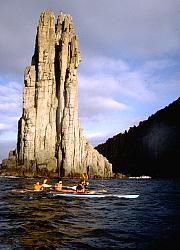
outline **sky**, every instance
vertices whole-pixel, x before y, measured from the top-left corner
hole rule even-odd
[[[56,17],[62,11],[72,16],[79,42],[79,47],[82,60],[78,70],[78,86],[79,116],[84,133],[93,147],[104,142],[109,138],[134,126],[138,126],[139,122],[145,120],[151,115],[164,108],[177,99],[180,95],[180,0],[75,0],[7,0],[0,2],[0,161],[8,156],[8,151],[16,148],[18,121],[22,113],[22,97],[24,81],[24,73],[25,67],[30,65],[35,43],[36,30],[41,12],[47,9],[53,11]]]

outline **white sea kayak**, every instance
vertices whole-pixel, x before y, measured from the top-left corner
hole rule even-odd
[[[61,197],[74,198],[101,198],[110,197],[123,198],[132,199],[140,197],[138,196],[140,195],[134,194],[130,194],[126,195],[120,194],[92,194],[84,193],[86,194],[69,193],[53,193],[53,196]]]

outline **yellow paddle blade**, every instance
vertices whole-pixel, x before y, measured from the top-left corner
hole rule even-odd
[[[88,174],[87,173],[83,173],[83,178],[86,180],[88,180]]]
[[[46,178],[43,182],[44,185],[47,181],[47,180]]]

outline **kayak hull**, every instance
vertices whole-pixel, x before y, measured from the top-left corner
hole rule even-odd
[[[69,193],[53,193],[53,196],[70,198],[104,198],[108,197],[123,198],[134,199],[139,197],[139,195],[135,194],[124,195],[120,194],[91,194],[85,193],[85,194]]]

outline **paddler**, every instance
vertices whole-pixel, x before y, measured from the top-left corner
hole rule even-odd
[[[90,183],[85,181],[87,180],[81,180],[81,182],[77,185],[76,190],[77,193],[85,193],[86,189],[86,188],[89,184]]]
[[[76,192],[79,193],[85,193],[85,188],[83,184],[84,183],[79,183],[76,188]]]
[[[58,191],[61,191],[62,189],[62,181],[60,181],[54,185],[54,189]]]
[[[39,191],[44,189],[42,188],[49,186],[46,184],[47,180],[46,178],[43,182],[43,184],[41,184],[38,182],[34,184],[34,190]]]
[[[43,184],[41,184],[38,182],[34,184],[34,190],[37,191],[43,190]]]

